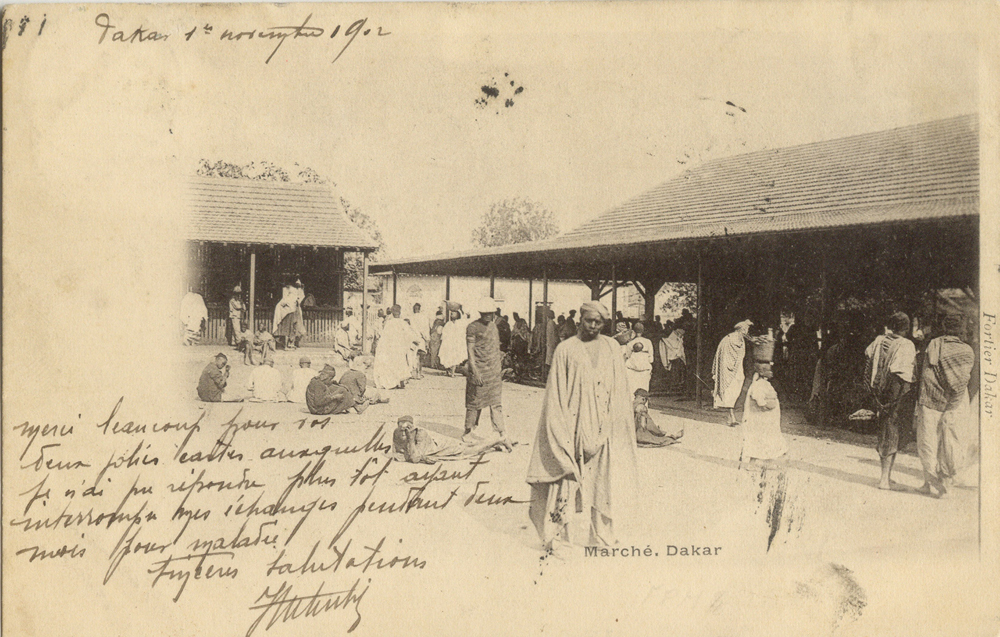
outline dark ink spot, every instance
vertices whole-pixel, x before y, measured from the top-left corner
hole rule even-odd
[[[509,108],[510,107],[514,105],[514,104],[513,100],[508,98],[505,102],[505,107]]]
[[[495,87],[491,87],[487,85],[483,85],[480,90],[485,94],[490,97],[494,97],[494,98],[499,96],[499,90]]]
[[[363,35],[367,36],[371,31],[371,29],[366,29],[363,33]]]
[[[524,87],[523,86],[519,86],[514,92],[515,95],[519,94],[524,91]],[[513,86],[513,81],[512,84]]]
[[[725,104],[732,107],[736,108],[745,113],[748,112],[743,108],[734,104],[734,103],[730,101],[726,101]]]

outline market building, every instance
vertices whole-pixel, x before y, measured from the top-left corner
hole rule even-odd
[[[698,374],[710,384],[711,353],[720,338],[738,321],[748,317],[761,327],[780,328],[782,314],[791,315],[807,335],[813,361],[846,313],[863,317],[869,334],[880,332],[880,321],[893,310],[903,310],[927,326],[943,305],[967,307],[978,303],[979,227],[979,122],[974,114],[877,132],[711,160],[627,201],[571,231],[544,241],[378,263],[371,271],[392,274],[424,274],[584,281],[597,299],[623,283],[632,283],[647,299],[645,314],[649,319],[655,311],[655,293],[667,282],[696,283],[698,291]],[[970,340],[978,331],[970,324]]]
[[[216,178],[199,178],[190,180],[188,194],[188,286],[204,298],[210,316],[202,342],[225,343],[225,324],[228,317],[228,301],[235,286],[240,284],[253,329],[271,331],[275,306],[281,298],[282,287],[301,279],[306,296],[302,311],[307,334],[302,341],[303,345],[331,345],[345,305],[345,255],[352,252],[361,254],[364,260],[379,247],[347,218],[342,207],[329,186],[322,184]]]

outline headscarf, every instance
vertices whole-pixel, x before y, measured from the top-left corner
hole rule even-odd
[[[590,311],[599,314],[604,321],[610,320],[610,313],[604,304],[597,301],[590,301],[582,304],[580,309],[581,317],[584,312]]]

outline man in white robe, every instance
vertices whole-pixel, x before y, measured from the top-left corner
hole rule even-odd
[[[714,407],[729,409],[729,425],[734,427],[737,423],[733,409],[740,395],[745,378],[743,370],[743,364],[746,351],[745,339],[753,322],[745,320],[736,325],[734,330],[720,341],[713,363],[712,374],[715,382],[713,391]]]
[[[181,321],[184,327],[184,345],[193,345],[199,341],[203,323],[207,322],[208,316],[207,308],[201,295],[189,290],[187,294],[182,298],[180,313]]]
[[[644,326],[642,322],[637,322],[634,327],[635,336],[622,347],[625,359],[627,372],[629,380],[629,395],[634,396],[635,390],[641,388],[648,392],[654,355],[652,341],[644,336]]]
[[[273,367],[274,363],[273,358],[267,358],[262,365],[255,367],[251,373],[247,387],[251,394],[251,400],[255,402],[283,402],[286,398],[281,394],[282,382],[281,373]]]
[[[401,309],[399,305],[394,305],[391,309],[390,316],[386,318],[377,346],[375,357],[373,374],[376,387],[380,389],[402,388],[406,380],[410,378],[410,369],[407,358],[416,337],[409,325],[400,317]]]
[[[631,397],[628,393],[625,367],[620,344],[599,333],[610,314],[601,303],[589,302],[581,307],[581,326],[577,335],[560,343],[556,349],[547,383],[542,412],[527,478],[532,490],[529,514],[546,549],[557,554],[568,544],[612,545],[626,532],[636,493],[636,440]]]
[[[310,381],[318,374],[317,370],[311,368],[311,359],[307,357],[301,357],[299,363],[300,366],[292,372],[291,387],[287,395],[290,402],[305,404],[305,393]]]

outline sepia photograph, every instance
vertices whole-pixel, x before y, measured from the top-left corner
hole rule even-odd
[[[997,7],[987,2],[567,2],[5,5],[2,16],[3,367],[2,412],[2,631],[11,635],[399,635],[990,636],[1000,634],[1000,442],[997,413],[1000,266]]]

